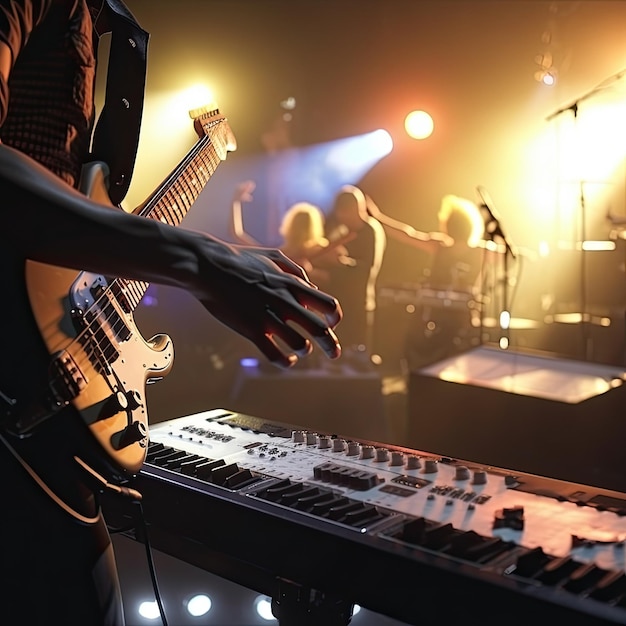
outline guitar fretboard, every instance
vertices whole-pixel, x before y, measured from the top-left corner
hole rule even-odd
[[[181,162],[137,213],[141,216],[158,220],[169,225],[178,226],[182,221],[217,168],[221,160],[216,147],[216,142],[224,141],[218,131],[223,121],[218,121],[203,126],[205,133]],[[129,312],[133,311],[142,299],[150,283],[119,278],[110,286],[115,296]]]

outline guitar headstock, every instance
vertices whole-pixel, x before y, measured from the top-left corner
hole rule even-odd
[[[189,112],[190,116],[194,121],[194,128],[199,137],[209,136],[216,151],[217,156],[224,161],[228,152],[236,151],[236,140],[230,128],[226,117],[220,113],[218,108],[213,105],[206,106],[194,109]]]

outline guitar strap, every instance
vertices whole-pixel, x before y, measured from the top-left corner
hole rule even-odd
[[[112,204],[119,205],[124,198],[130,185],[136,157],[143,109],[147,61],[147,50],[149,34],[141,28],[134,17],[121,0],[89,0],[89,6],[94,26],[94,47],[97,52],[97,43],[104,34],[111,33],[111,42],[108,65],[104,106],[99,116],[93,136],[91,158],[106,163],[110,170],[109,193]]]

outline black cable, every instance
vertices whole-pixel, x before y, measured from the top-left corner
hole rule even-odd
[[[137,500],[132,501],[136,508],[136,516],[135,514],[136,525],[135,530],[139,533],[145,549],[146,558],[154,592],[155,597],[159,610],[163,626],[168,626],[164,607],[159,587],[152,553],[152,549],[149,538],[148,527],[145,518],[141,501]]]
[[[168,626],[168,624],[161,596],[152,555],[152,550],[149,538],[148,528],[141,503],[142,495],[139,491],[129,487],[110,483],[102,476],[81,459],[75,456],[76,461],[88,474],[93,479],[102,487],[107,491],[119,496],[130,499],[131,503],[135,506],[135,511],[133,517],[135,521],[134,528],[135,534],[144,544],[147,562],[155,597],[159,610],[163,626]],[[123,529],[117,529],[118,532]],[[134,527],[130,526],[129,530]]]

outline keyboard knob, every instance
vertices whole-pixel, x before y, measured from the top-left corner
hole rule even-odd
[[[404,454],[400,452],[396,451],[392,451],[391,455],[390,466],[403,466],[404,464]]]
[[[421,461],[419,457],[415,455],[411,455],[407,457],[406,462],[406,468],[410,470],[413,469],[419,469],[421,466]]]
[[[472,484],[477,485],[482,485],[487,483],[487,473],[483,470],[476,470],[474,473],[473,477]]]
[[[376,451],[376,461],[379,462],[387,462],[389,459],[389,450],[385,448],[377,448]]]
[[[467,480],[470,478],[470,473],[469,469],[465,466],[460,466],[456,467],[454,480],[458,481],[462,481]]]
[[[346,455],[349,456],[355,456],[359,454],[361,450],[361,446],[357,442],[351,441],[352,442],[348,442],[347,446]]]
[[[332,451],[335,452],[343,452],[346,446],[346,444],[345,440],[336,438],[332,440]]]
[[[436,460],[432,459],[426,459],[424,463],[423,473],[426,474],[436,473],[438,470],[438,463]]]
[[[305,440],[305,435],[304,431],[299,430],[295,430],[293,431],[292,432],[292,442],[297,443],[303,443]]]
[[[375,454],[375,450],[374,446],[366,445],[361,447],[360,458],[362,459],[366,459],[373,458]]]

